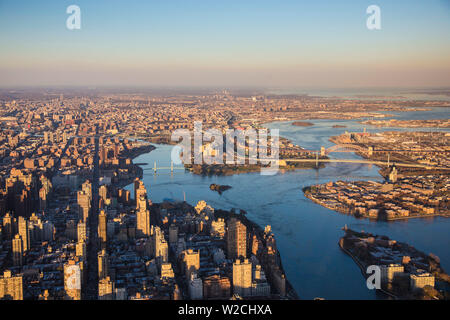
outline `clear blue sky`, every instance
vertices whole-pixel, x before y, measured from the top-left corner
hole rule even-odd
[[[0,86],[33,85],[221,85],[357,87],[368,86],[450,86],[450,0],[417,1],[413,0],[330,1],[203,0],[165,0],[153,1],[131,0],[39,0],[0,0]],[[66,27],[66,7],[76,3],[81,9],[81,30],[69,31]],[[371,31],[366,28],[366,7],[376,3],[381,9],[381,30]]]

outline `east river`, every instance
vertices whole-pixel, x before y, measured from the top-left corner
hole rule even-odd
[[[313,299],[317,297],[328,299],[382,299],[386,297],[367,289],[363,275],[352,259],[341,251],[338,245],[338,240],[343,234],[342,227],[346,225],[355,230],[363,230],[388,236],[392,239],[408,243],[426,253],[432,252],[440,257],[443,268],[450,273],[450,219],[441,217],[413,219],[391,222],[383,222],[359,219],[332,211],[312,202],[303,195],[302,188],[309,185],[339,180],[366,180],[381,181],[382,177],[378,173],[378,167],[364,164],[346,164],[332,163],[319,170],[312,169],[292,171],[271,176],[263,176],[258,173],[250,173],[231,176],[219,176],[205,177],[178,170],[172,175],[169,170],[161,170],[155,175],[152,169],[156,160],[158,167],[169,167],[172,147],[167,145],[156,145],[156,150],[133,159],[135,163],[144,163],[144,181],[152,201],[159,202],[169,199],[182,200],[185,194],[187,202],[194,205],[200,200],[204,200],[215,208],[228,209],[234,208],[246,210],[249,218],[262,226],[271,225],[276,237],[284,268],[288,279],[294,287],[301,299]],[[354,121],[326,120],[312,120],[315,126],[307,127],[292,126],[290,122],[279,122],[267,124],[268,128],[280,129],[280,135],[307,149],[319,150],[321,146],[329,147],[333,144],[327,140],[330,136],[338,135],[346,131],[362,133],[364,126]],[[396,113],[396,119],[449,119],[450,108],[435,108],[431,111],[407,112]],[[211,183],[233,186],[221,195],[208,189]],[[336,153],[329,155],[334,158],[359,158],[353,153]],[[367,127],[367,132],[373,132],[391,130],[409,130],[400,128],[392,129]],[[347,128],[332,128],[334,124],[343,125]],[[434,131],[438,129],[422,129],[422,131]],[[132,190],[131,184],[128,189]]]

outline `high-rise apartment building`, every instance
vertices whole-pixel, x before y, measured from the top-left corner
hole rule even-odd
[[[49,221],[45,221],[43,224],[43,240],[46,241],[50,241],[54,240],[55,232],[55,227],[53,223]]]
[[[82,190],[78,191],[77,196],[77,201],[79,209],[79,218],[86,222],[89,216],[91,208],[92,194],[92,185],[88,179],[86,182],[82,184]]]
[[[404,266],[399,264],[390,264],[388,265],[384,265],[380,266],[381,274],[381,282],[384,284],[388,283],[392,283],[397,276],[403,274],[404,272]]]
[[[239,220],[235,218],[231,218],[228,222],[227,235],[227,241],[228,259],[236,259],[242,257],[247,258],[247,237],[246,226]]]
[[[203,293],[204,299],[226,299],[230,298],[231,294],[231,285],[230,281],[228,277],[222,277],[216,274],[205,278],[203,281]]]
[[[163,263],[168,262],[168,244],[164,237],[164,234],[160,227],[153,227],[152,225],[151,232],[152,236],[152,241],[153,255],[157,260],[160,264]]]
[[[255,297],[266,297],[270,295],[271,289],[261,265],[256,265],[254,269],[253,270],[253,275],[252,284],[251,295]]]
[[[161,266],[161,279],[168,278],[173,278],[175,277],[173,269],[171,263],[162,263]]]
[[[417,290],[422,289],[426,286],[431,286],[429,287],[434,288],[435,284],[435,277],[431,274],[430,273],[425,271],[426,270],[417,269],[414,273],[410,274],[410,288],[413,292]]]
[[[12,241],[12,252],[13,262],[14,266],[21,266],[23,261],[23,244],[21,236],[18,234],[17,233],[15,237]]]
[[[191,273],[189,283],[189,296],[191,300],[198,300],[203,299],[203,286],[202,279],[197,277],[197,273]]]
[[[48,195],[45,189],[43,188],[42,187],[39,191],[39,206],[40,210],[46,210],[47,208],[47,197]]]
[[[91,199],[92,197],[92,185],[90,181],[88,180],[86,180],[82,185],[82,191],[84,191]]]
[[[220,238],[224,238],[225,234],[225,222],[223,218],[219,218],[211,223],[211,236],[215,236]]]
[[[106,185],[101,185],[99,188],[99,196],[101,200],[102,198],[105,203],[107,199],[107,196],[108,190]]]
[[[76,256],[82,258],[84,260],[86,260],[87,255],[87,251],[86,242],[82,241],[78,241],[76,245]]]
[[[90,213],[91,205],[91,196],[81,189],[77,194],[77,202],[79,210],[79,218],[83,220],[82,221],[86,222],[89,217]]]
[[[98,255],[98,278],[101,279],[105,278],[108,276],[109,268],[109,256],[107,252],[103,249]]]
[[[15,224],[14,219],[8,211],[3,218],[3,227],[2,232],[6,240],[10,240],[13,238],[14,234]]]
[[[0,277],[0,299],[23,300],[23,284],[22,275],[12,276],[11,270],[7,270],[3,272],[3,277]]]
[[[115,288],[115,300],[127,300],[128,297],[126,288]]]
[[[178,241],[178,228],[175,224],[171,224],[169,228],[169,243],[172,244],[176,244]]]
[[[18,219],[18,232],[22,240],[23,246],[23,251],[25,252],[29,250],[31,246],[30,232],[28,224],[28,222],[24,217],[20,216]]]
[[[136,210],[139,210],[140,208],[141,202],[139,201],[143,196],[146,200],[147,195],[147,191],[144,184],[142,180],[136,179],[134,183],[135,189],[135,196],[136,206]]]
[[[87,242],[87,227],[86,223],[80,220],[80,221],[77,225],[77,238],[78,242]]]
[[[252,263],[247,259],[243,260],[237,259],[233,265],[233,292],[241,296],[242,297],[246,297],[251,296],[252,280]]]
[[[181,255],[181,258],[183,262],[186,279],[189,281],[192,273],[197,273],[200,268],[200,251],[193,251],[192,249],[188,249],[188,250],[183,251]]]
[[[150,236],[151,232],[150,225],[150,211],[148,210],[144,207],[140,206],[140,208],[137,212],[136,216],[137,220],[137,227],[136,229],[138,238],[139,237],[146,237]]]
[[[98,217],[98,237],[102,244],[106,244],[107,240],[107,216],[104,210],[101,210],[101,211]]]
[[[115,285],[113,281],[112,282],[109,276],[107,277],[99,280],[98,289],[98,299],[101,300],[114,300]]]

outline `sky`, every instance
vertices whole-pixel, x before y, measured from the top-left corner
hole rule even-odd
[[[156,1],[128,0],[0,0],[0,86],[193,86],[327,87],[450,87],[450,0],[369,0],[290,1],[286,0],[160,0]],[[66,28],[67,7],[74,4],[81,8],[81,30],[70,30]],[[381,30],[369,30],[366,25],[368,5],[378,5],[381,10]]]

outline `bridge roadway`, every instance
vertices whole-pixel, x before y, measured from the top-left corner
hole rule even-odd
[[[442,150],[427,150],[423,149],[417,150],[401,150],[387,149],[383,149],[379,150],[375,149],[370,152],[375,153],[450,153],[450,151]],[[349,147],[343,147],[347,149],[348,150],[345,150],[345,149],[329,151],[328,149],[325,150],[327,154],[332,153],[348,153],[355,152],[355,148],[354,150],[349,150],[353,148]],[[302,150],[299,152],[312,153],[319,153],[322,151],[318,150],[308,150],[304,149],[306,150]],[[362,150],[358,149],[357,151],[364,152],[368,153],[370,151],[366,150]]]
[[[155,167],[142,169],[145,171],[152,170],[156,170],[154,169],[159,170],[185,170],[185,167],[179,167],[173,166],[175,167],[161,167],[153,168]]]
[[[286,162],[321,163],[346,163],[367,164],[371,164],[381,166],[388,166],[392,163],[399,167],[406,167],[427,169],[450,170],[450,168],[420,164],[406,163],[385,161],[380,161],[357,159],[314,159],[279,159]],[[325,150],[326,154],[337,152],[353,152],[357,151],[364,152],[368,152],[370,151],[358,145],[346,144],[337,144]],[[378,150],[374,149],[370,152],[377,153],[391,153],[420,153],[424,152],[431,153],[446,153],[450,151],[424,150]],[[184,170],[184,167],[155,167],[153,168],[147,168],[143,171],[154,170],[152,171],[161,170]],[[314,150],[302,150],[307,153],[320,154],[322,150],[315,151]],[[76,137],[83,137],[78,135],[70,136],[71,140]],[[99,135],[95,136],[97,144],[98,142]],[[255,160],[259,162],[259,159]],[[90,136],[83,136],[86,137]]]
[[[319,154],[320,153],[316,153],[316,158],[302,159],[277,159],[281,162],[280,166],[284,166],[286,162],[309,163],[316,163],[317,165],[320,163],[345,163],[366,164],[370,164],[380,166],[384,166],[389,167],[392,163],[399,167],[421,168],[429,170],[433,169],[442,170],[450,170],[450,167],[443,167],[431,165],[422,164],[414,163],[407,163],[392,161],[389,160],[389,156],[387,161],[366,160],[362,159],[320,159]],[[251,159],[257,163],[265,160],[264,159],[252,158],[243,158],[246,159]],[[266,161],[270,161],[272,159],[268,158]]]
[[[367,164],[371,164],[381,166],[387,166],[391,164],[394,164],[399,167],[409,167],[416,168],[433,169],[446,170],[450,170],[450,168],[446,167],[442,167],[429,165],[408,163],[391,162],[357,159],[322,159],[279,159],[287,162],[303,162],[326,163],[348,163]]]
[[[396,166],[400,167],[421,168],[429,170],[433,169],[444,170],[450,170],[450,168],[423,164],[405,163],[398,162],[392,161],[379,161],[359,159],[323,159],[318,158],[314,159],[279,159],[279,161],[286,162],[309,163],[343,163],[366,164],[370,164],[380,166],[389,166],[393,164]],[[145,171],[170,170],[185,170],[185,167],[177,167],[155,167],[142,169]],[[251,159],[257,162],[256,163],[260,162],[260,159]]]
[[[299,152],[314,154],[320,154],[324,151],[326,155],[333,153],[349,153],[357,151],[362,152],[369,153],[450,153],[450,150],[428,150],[424,149],[416,150],[409,150],[381,149],[381,150],[373,148],[370,152],[368,148],[364,148],[358,145],[350,144],[336,144],[332,146],[323,150],[312,150],[304,149]],[[82,136],[75,134],[67,137],[71,139],[78,138],[89,138],[93,136]],[[284,150],[291,151],[289,150],[298,152],[298,149],[287,148]],[[169,169],[171,168],[165,167],[163,167],[157,169]],[[97,135],[93,137],[98,138],[103,135]],[[131,139],[144,139],[142,138],[135,137]],[[43,136],[41,135],[34,135],[37,136]],[[110,136],[109,134],[104,136]]]
[[[450,151],[446,150],[429,150],[423,149],[415,150],[417,149],[412,150],[408,150],[402,149],[403,150],[387,149],[372,149],[370,152],[369,149],[365,149],[358,146],[350,145],[335,145],[331,147],[323,150],[326,154],[335,153],[349,153],[357,151],[359,152],[372,153],[427,153],[450,153]],[[293,149],[286,149],[292,151],[308,153],[314,154],[318,153],[321,154],[322,150],[311,150],[305,149],[300,151]]]

